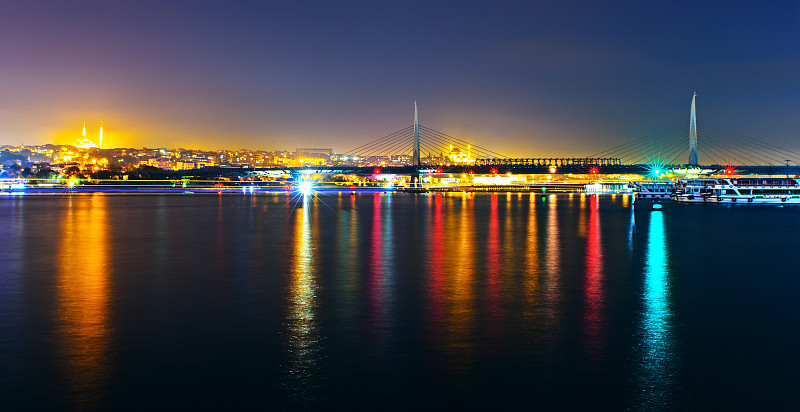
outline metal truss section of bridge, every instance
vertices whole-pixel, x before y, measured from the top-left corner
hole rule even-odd
[[[566,163],[558,165],[515,162],[503,163],[499,162],[487,163],[468,165],[450,165],[396,166],[308,166],[250,169],[251,172],[270,171],[279,170],[287,174],[296,175],[306,174],[327,175],[345,174],[362,175],[388,174],[403,175],[430,174],[503,174],[507,173],[520,174],[540,174],[557,173],[590,174],[594,173],[613,174],[643,173],[648,170],[648,165],[635,165],[613,164],[598,165],[594,164]]]
[[[621,159],[617,158],[555,158],[550,157],[546,158],[486,158],[476,159],[475,164],[479,166],[488,165],[503,165],[536,166],[581,166],[585,167],[600,166],[607,166],[622,165]]]

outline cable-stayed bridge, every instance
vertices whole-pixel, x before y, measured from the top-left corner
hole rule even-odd
[[[420,124],[418,110],[415,102],[413,124],[347,151],[336,158],[333,165],[289,168],[293,172],[373,174],[377,173],[414,174],[434,172],[443,173],[506,173],[641,174],[647,174],[654,170],[702,170],[715,173],[760,174],[797,174],[800,170],[800,153],[780,147],[763,140],[746,136],[709,124],[697,121],[695,113],[695,97],[693,95],[689,121],[632,139],[627,142],[587,156],[512,158],[499,153],[483,144],[479,145],[466,138],[454,136]]]
[[[503,173],[553,173],[555,167],[559,172],[570,173],[584,173],[597,172],[599,167],[613,169],[617,172],[632,172],[639,169],[633,166],[622,164],[621,159],[610,157],[566,157],[512,158],[464,138],[460,138],[420,124],[416,101],[414,107],[414,123],[406,127],[347,151],[336,158],[335,164],[331,166],[318,166],[294,168],[305,172],[324,173],[346,173],[371,174],[376,172],[402,174],[416,174],[429,172],[446,173],[472,173],[476,174]]]
[[[685,169],[689,168],[711,170],[728,174],[777,174],[781,172],[788,174],[798,174],[800,161],[800,152],[780,147],[762,139],[746,136],[706,122],[698,122],[696,114],[696,93],[692,98],[689,123],[646,135],[594,154],[592,156],[610,156],[619,158],[623,164],[640,165],[649,170]]]
[[[746,136],[709,123],[697,122],[697,128],[696,163],[691,162],[691,149],[687,139],[690,134],[690,125],[684,125],[649,134],[629,141],[623,144],[592,154],[591,157],[604,156],[619,158],[622,164],[637,165],[646,169],[660,168],[661,170],[690,168],[711,169],[718,171],[732,171],[739,173],[779,174],[784,172],[787,167],[796,175],[800,158],[800,153],[774,145],[767,141]]]

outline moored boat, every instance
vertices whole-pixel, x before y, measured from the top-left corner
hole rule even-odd
[[[679,202],[696,203],[751,204],[800,204],[800,180],[792,178],[726,178],[722,179],[686,179],[678,182],[675,200]]]
[[[680,180],[676,183],[675,200],[680,202],[689,203],[701,203],[708,202],[712,195],[712,188],[716,185],[720,184],[719,179],[703,178],[699,178],[697,179],[692,179]]]
[[[669,201],[673,199],[675,188],[675,184],[668,182],[632,182],[631,185],[635,194],[634,201],[645,200],[655,202]]]
[[[0,179],[0,192],[16,192],[25,190],[29,186],[27,181],[20,179]]]

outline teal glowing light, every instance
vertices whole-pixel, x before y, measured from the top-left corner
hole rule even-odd
[[[665,228],[663,212],[654,210],[651,215],[645,255],[643,297],[643,310],[640,328],[640,337],[641,341],[639,357],[640,374],[639,383],[641,394],[637,402],[641,409],[662,409],[667,406],[669,397],[672,390],[674,373],[673,366],[677,357],[673,333],[673,313],[671,305],[670,257]]]
[[[652,179],[656,180],[666,176],[670,171],[668,165],[670,165],[672,159],[669,159],[661,153],[661,147],[655,148],[654,146],[652,154],[647,159],[647,170]]]

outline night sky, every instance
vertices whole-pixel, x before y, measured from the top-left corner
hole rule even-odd
[[[418,101],[422,124],[508,155],[535,156],[554,154],[587,155],[646,134],[687,123],[692,92],[697,90],[698,118],[712,125],[800,151],[800,1],[533,2],[332,2],[272,1],[263,2],[151,1],[114,1],[4,2],[0,8],[0,144],[68,143],[78,136],[84,119],[91,138],[103,119],[106,147],[160,147],[290,149],[297,147],[331,147],[339,153],[412,124],[413,102]]]

